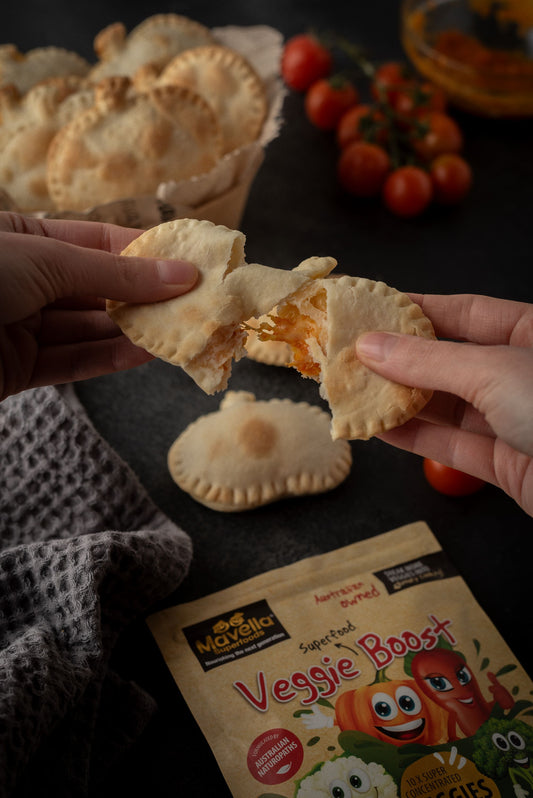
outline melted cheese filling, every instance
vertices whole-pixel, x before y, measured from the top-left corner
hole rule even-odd
[[[323,290],[318,292],[308,299],[309,313],[305,313],[292,303],[288,302],[278,307],[275,314],[269,314],[269,322],[263,322],[256,331],[257,337],[262,341],[279,341],[287,343],[291,347],[292,361],[288,365],[297,369],[302,375],[320,381],[321,365],[312,354],[310,344],[313,340],[318,343],[322,352],[326,352],[326,294]]]

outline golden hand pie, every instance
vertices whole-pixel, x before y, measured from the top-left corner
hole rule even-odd
[[[229,512],[248,510],[287,497],[314,494],[333,489],[349,475],[352,462],[351,448],[347,441],[330,439],[330,414],[305,402],[296,403],[286,399],[256,401],[252,393],[229,391],[224,397],[218,411],[199,417],[177,438],[168,452],[168,467],[174,481],[197,501],[212,509]]]
[[[85,88],[84,79],[75,76],[48,79],[34,86],[23,95],[13,86],[0,89],[0,184],[6,190],[22,211],[52,211],[55,207],[48,193],[46,172],[48,148],[57,131],[78,112],[92,104],[92,90]]]
[[[343,275],[337,278],[315,280],[280,304],[263,329],[263,340],[281,340],[289,343],[292,351],[292,366],[304,375],[320,382],[320,395],[328,402],[332,415],[332,434],[333,438],[364,439],[402,424],[420,411],[431,397],[432,392],[395,383],[370,370],[357,359],[354,344],[360,335],[372,331],[396,332],[435,338],[433,326],[420,307],[405,294],[383,283],[364,278]]]
[[[177,56],[168,63],[158,79],[159,84],[183,85],[204,97],[213,109],[221,126],[225,154],[257,139],[261,131],[268,109],[266,92],[261,79],[246,59],[238,53],[224,46],[211,45],[188,50]]]
[[[132,242],[122,254],[163,258],[179,258],[193,262],[200,271],[199,283],[191,292],[167,301],[136,305],[108,301],[108,312],[131,340],[157,356],[182,367],[207,394],[226,389],[233,360],[244,356],[247,333],[245,320],[276,310],[258,333],[267,340],[280,340],[290,345],[292,357],[291,365],[320,384],[320,394],[331,406],[333,438],[364,439],[403,423],[416,414],[430,398],[431,392],[396,384],[372,372],[356,358],[355,341],[364,332],[379,330],[434,337],[432,324],[408,296],[381,282],[344,275],[337,278],[327,277],[337,263],[333,258],[309,258],[291,271],[245,262],[243,234],[207,221],[177,220],[148,230]]]
[[[310,274],[327,274],[335,264],[334,259],[311,259],[293,271],[274,269],[258,264],[246,264],[244,250],[245,238],[243,234],[205,220],[180,219],[159,225],[143,233],[124,250],[123,254],[129,255],[188,260],[197,266],[200,276],[197,286],[188,293],[167,301],[147,304],[107,303],[109,314],[133,342],[159,357],[183,368],[206,393],[211,394],[226,389],[233,359],[239,359],[245,355],[246,330],[240,324],[251,316],[258,316],[275,306],[279,300],[308,283]]]
[[[185,179],[207,172],[215,166],[222,153],[222,142],[219,129],[212,111],[204,99],[185,88],[176,86],[155,87],[142,94],[135,92],[128,77],[103,79],[94,89],[94,104],[61,128],[51,143],[47,159],[47,180],[49,193],[58,209],[84,210],[94,205],[122,198],[154,193],[162,181]]]
[[[94,49],[99,59],[96,65],[92,68],[89,76],[92,81],[97,82],[103,78],[120,75],[131,77],[144,65],[150,64],[160,70],[169,60],[182,51],[192,47],[214,43],[214,38],[208,28],[196,21],[174,13],[152,15],[145,19],[128,34],[123,23],[119,22],[112,23],[97,34],[94,41]]]
[[[25,53],[21,53],[15,45],[11,44],[0,45],[0,87],[14,86],[21,95],[39,82],[49,78],[72,75],[82,77],[88,74],[90,65],[87,61],[75,52],[61,48],[52,46],[36,48]]]

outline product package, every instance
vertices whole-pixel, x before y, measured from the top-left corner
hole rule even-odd
[[[533,684],[449,560],[425,522],[418,522],[322,555],[315,556],[256,577],[200,600],[161,611],[147,621],[175,680],[212,749],[234,798],[525,798],[533,793]]]

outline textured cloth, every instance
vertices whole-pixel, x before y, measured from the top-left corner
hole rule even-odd
[[[123,682],[107,665],[118,634],[176,588],[190,565],[191,539],[156,508],[133,473],[92,427],[72,391],[47,387],[24,392],[0,404],[0,796],[52,795],[56,798],[86,796],[96,791],[115,757],[137,738],[155,710],[154,701],[134,684]]]

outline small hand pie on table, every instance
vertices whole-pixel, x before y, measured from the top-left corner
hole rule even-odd
[[[243,233],[203,220],[180,219],[157,226],[143,233],[124,250],[125,255],[188,260],[197,266],[201,275],[197,286],[184,295],[158,303],[133,304],[108,301],[108,313],[133,342],[159,357],[184,369],[206,393],[212,394],[227,387],[233,359],[238,360],[246,354],[246,319],[270,314],[269,322],[262,325],[260,333],[264,338],[286,341],[292,350],[292,365],[304,376],[316,380],[320,386],[320,395],[328,402],[332,415],[331,438],[365,439],[404,423],[420,411],[430,398],[431,392],[394,383],[369,370],[356,358],[355,341],[364,332],[379,330],[435,337],[431,322],[408,296],[381,282],[346,275],[326,278],[336,265],[334,258],[310,257],[291,271],[246,262],[244,249],[245,239]]]
[[[352,462],[351,448],[347,441],[330,439],[330,414],[305,402],[296,403],[288,399],[257,401],[252,393],[227,391],[218,411],[197,418],[175,441],[168,452],[168,467],[174,481],[197,501],[212,509],[229,512],[247,510],[288,497],[314,494],[332,490],[348,476]]]

